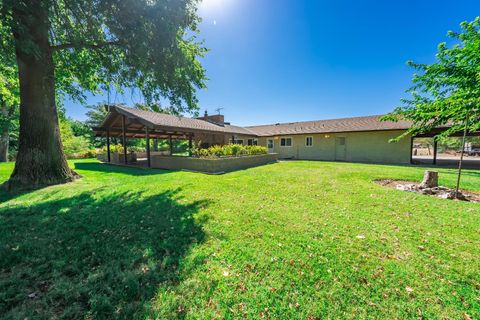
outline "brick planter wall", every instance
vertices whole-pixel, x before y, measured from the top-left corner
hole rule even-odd
[[[215,174],[234,171],[276,162],[278,159],[278,154],[267,154],[265,155],[260,155],[236,157],[214,158],[215,159],[186,157],[169,157],[154,155],[151,159],[152,168],[166,169],[171,170],[186,170],[206,173]]]
[[[116,164],[124,164],[124,155],[119,153],[111,153],[111,163]],[[128,163],[136,162],[137,161],[137,157],[135,153],[128,153],[127,156]],[[97,154],[97,159],[103,162],[108,162],[108,159],[107,154],[99,154],[98,156]]]

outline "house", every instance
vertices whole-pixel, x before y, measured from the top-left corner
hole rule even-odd
[[[119,106],[110,106],[108,114],[102,125],[97,128],[93,128],[96,135],[105,137],[122,136],[126,139],[135,138],[181,139],[190,141],[190,146],[195,142],[204,147],[231,143],[266,146],[271,153],[277,153],[281,159],[296,159],[378,163],[407,164],[411,162],[412,139],[408,136],[396,143],[391,143],[390,140],[402,134],[410,127],[410,123],[405,121],[393,122],[380,122],[380,116],[372,116],[327,120],[299,122],[243,127],[232,125],[224,120],[224,115],[210,115],[206,113],[200,118],[190,118],[158,113]]]
[[[411,160],[411,137],[408,136],[395,143],[390,143],[391,139],[395,138],[402,134],[410,127],[410,123],[406,121],[392,122],[380,122],[381,115],[371,116],[314,121],[288,123],[245,127],[256,135],[259,144],[267,146],[271,152],[279,153],[279,158],[290,159],[320,160],[377,163],[409,164]]]

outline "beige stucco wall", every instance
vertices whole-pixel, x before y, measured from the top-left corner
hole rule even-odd
[[[329,161],[342,160],[352,162],[385,163],[406,164],[410,163],[410,137],[406,137],[397,143],[389,143],[389,140],[398,136],[404,131],[376,131],[374,132],[336,133],[327,135],[323,134],[280,136],[271,137],[268,139],[274,139],[274,147],[273,152],[278,153],[280,158],[286,158],[312,160],[325,160]],[[337,137],[345,137],[345,158],[340,160],[336,152],[336,145]],[[280,147],[280,138],[283,137],[292,137],[292,147]],[[306,136],[313,136],[313,146],[309,147],[306,146]],[[259,138],[259,145],[266,146],[267,138]]]

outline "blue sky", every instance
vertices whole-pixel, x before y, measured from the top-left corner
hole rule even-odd
[[[460,21],[473,20],[480,12],[480,1],[466,0],[404,0],[400,1],[368,0],[204,0],[199,10],[203,18],[201,26],[201,35],[211,52],[202,61],[209,77],[208,88],[198,93],[201,114],[205,109],[214,114],[216,108],[223,107],[226,120],[239,125],[247,125],[322,119],[387,113],[400,104],[400,98],[405,96],[413,71],[404,64],[408,60],[428,63],[433,61],[438,43],[445,41],[447,30],[458,30]],[[66,101],[67,114],[73,118],[83,120],[85,111],[83,106]],[[116,95],[116,100],[130,105],[140,98],[128,95]],[[89,96],[88,102],[92,104],[107,100],[106,96]],[[114,92],[111,101],[115,98]]]

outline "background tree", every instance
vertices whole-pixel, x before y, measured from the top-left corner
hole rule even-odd
[[[85,122],[85,124],[91,128],[94,127],[100,127],[108,113],[107,108],[108,108],[108,104],[104,102],[103,103],[99,103],[95,105],[90,105],[86,107],[88,110],[86,114],[87,118]]]
[[[75,179],[75,173],[68,167],[62,147],[56,104],[56,98],[67,94],[74,100],[85,101],[84,90],[98,92],[102,88],[114,84],[120,87],[139,88],[147,101],[169,100],[172,107],[181,111],[195,110],[197,106],[196,89],[204,87],[205,73],[197,58],[205,54],[206,50],[196,39],[198,17],[196,13],[197,0],[0,0],[0,13],[2,22],[0,35],[10,54],[14,53],[18,68],[20,95],[20,122],[19,149],[15,168],[7,184],[10,187],[26,187],[67,182]]]
[[[148,103],[149,102],[145,103],[138,103],[134,105],[135,108],[148,111],[167,114],[180,115],[180,112],[174,108],[170,107],[163,107],[160,103],[156,102],[152,102]],[[153,151],[159,151],[160,147],[165,148],[167,147],[170,142],[171,141],[164,141],[166,140],[160,141],[159,139],[155,138],[153,140]],[[178,145],[178,141],[172,141],[174,145],[174,146]]]
[[[395,120],[404,119],[412,122],[412,127],[397,139],[410,135],[415,136],[419,134],[426,133],[437,127],[450,126],[450,128],[439,134],[434,138],[441,139],[459,132],[463,132],[462,153],[459,165],[457,192],[460,180],[463,156],[465,145],[465,136],[469,133],[474,133],[480,131],[480,16],[473,21],[461,23],[461,32],[449,32],[448,36],[457,43],[449,48],[445,42],[439,45],[435,63],[429,64],[419,64],[408,62],[412,67],[420,72],[413,77],[413,85],[407,92],[411,93],[411,99],[403,99],[404,106],[395,109],[394,112],[385,117],[384,120]]]
[[[4,162],[8,161],[9,155],[10,135],[12,131],[14,132],[18,126],[19,91],[18,77],[13,47],[7,45],[8,35],[3,27],[4,22],[0,20],[0,162]]]
[[[18,118],[19,106],[18,81],[16,77],[16,71],[14,68],[4,65],[0,65],[0,162],[6,162],[9,158],[10,135],[18,129]]]

